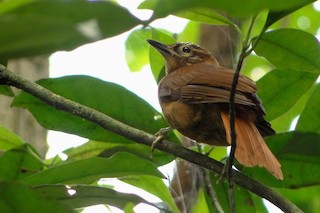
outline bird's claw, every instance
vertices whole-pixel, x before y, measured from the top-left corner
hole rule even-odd
[[[155,145],[159,142],[160,142],[167,136],[169,132],[173,130],[173,128],[171,127],[167,127],[165,128],[161,128],[156,134],[155,132],[155,136],[157,136],[155,140],[152,142],[151,147],[151,151],[150,155],[151,159],[153,157],[153,153],[155,148]]]

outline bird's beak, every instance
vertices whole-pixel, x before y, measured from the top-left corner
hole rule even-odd
[[[160,42],[154,40],[148,39],[147,41],[156,49],[166,58],[166,57],[171,56],[173,55],[172,50],[166,45]]]

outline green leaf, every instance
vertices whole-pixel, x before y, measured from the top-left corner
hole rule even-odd
[[[121,209],[125,208],[129,203],[136,205],[140,203],[145,203],[151,205],[156,206],[140,197],[134,194],[124,193],[119,192],[112,189],[102,187],[82,185],[67,186],[63,185],[43,185],[34,187],[34,189],[46,197],[55,200],[60,200],[64,203],[74,208],[80,208],[95,205],[102,204],[111,205],[117,207]],[[73,194],[69,194],[70,191]]]
[[[266,110],[267,114],[267,119],[272,120],[280,116],[288,111],[300,98],[304,94],[308,91],[316,80],[318,76],[317,74],[301,72],[298,72],[294,70],[286,69],[275,69],[264,76],[256,83],[259,89],[258,93],[259,97],[263,100],[263,104]]]
[[[172,1],[168,0],[146,0],[140,4],[138,8],[141,9],[151,9],[155,11],[150,19],[150,20],[154,20],[158,18],[162,18],[170,14],[174,14],[180,11],[200,6],[205,6],[209,5],[204,2],[206,1],[200,0],[196,1],[188,0],[183,1],[181,0]]]
[[[54,1],[36,1],[16,8],[7,13],[0,16],[0,28],[7,29],[0,34],[0,43],[1,47],[0,54],[0,58],[5,59],[32,56],[42,54],[46,54],[54,52],[58,50],[70,50],[84,44],[117,35],[127,31],[142,22],[133,16],[124,8],[110,1],[95,1],[73,0],[66,1],[60,0]],[[114,20],[117,21],[116,25]]]
[[[168,188],[164,183],[163,180],[157,177],[149,176],[129,176],[131,177],[126,177],[118,179],[120,180],[131,185],[135,186],[148,192],[158,197],[159,198],[168,205],[170,206],[171,212],[179,212],[179,211],[172,197]]]
[[[4,13],[8,12],[20,7],[34,2],[38,0],[11,0],[9,1],[1,1],[0,4],[0,15]]]
[[[193,9],[180,11],[174,14],[175,15],[180,17],[185,18],[190,20],[199,22],[204,23],[216,25],[229,25],[233,26],[235,24],[234,23],[224,16],[217,12],[211,9],[207,8],[197,8]]]
[[[199,22],[196,22],[190,21],[186,26],[182,32],[178,34],[178,36],[177,40],[183,42],[190,42],[199,43],[200,39],[200,35],[201,27]]]
[[[270,0],[262,0],[258,1],[252,0],[246,0],[245,2],[241,0],[228,0],[230,1],[218,0],[213,1],[207,0],[200,0],[196,1],[190,0],[177,0],[173,1],[169,0],[146,0],[138,7],[141,9],[150,9],[155,10],[151,20],[164,17],[170,14],[174,14],[180,11],[193,9],[196,8],[208,8],[224,12],[231,16],[242,17],[249,17],[254,14],[265,9],[277,11],[289,10],[293,8],[296,8],[306,2],[303,0],[284,1]]]
[[[195,202],[191,209],[191,213],[195,213],[199,212],[206,213],[210,213],[210,210],[208,204],[210,204],[211,201],[208,202],[206,199],[206,194],[203,187],[201,187],[198,191],[198,193],[195,199],[197,200]]]
[[[241,170],[245,173],[250,175],[269,186],[287,188],[298,188],[320,184],[320,173],[318,172],[320,169],[320,135],[314,133],[288,132],[269,137],[266,138],[267,145],[281,163],[284,176],[284,180],[281,181],[276,179],[263,168],[254,168],[242,167]]]
[[[319,20],[320,18],[320,14],[319,12],[314,5],[315,4],[310,4],[294,12],[280,21],[277,22],[272,25],[272,28],[276,29],[277,28],[283,28],[285,23],[285,28],[294,28],[303,30],[308,32],[314,35],[317,35],[317,31],[319,27],[319,26],[316,21],[312,21],[315,20]]]
[[[163,176],[157,169],[157,167],[148,161],[139,158],[131,154],[127,153],[118,153],[109,158],[94,157],[76,161],[68,162],[50,168],[23,179],[24,182],[34,185],[49,184],[66,183],[70,183],[74,184],[81,183],[83,184],[88,183],[92,183],[99,180],[100,178],[111,177],[119,177],[137,175],[151,175],[163,178]]]
[[[314,86],[310,88],[289,110],[281,116],[271,121],[272,128],[273,127],[276,131],[277,132],[285,132],[291,130],[292,130],[292,122],[300,115],[304,108],[310,96],[314,89]],[[296,124],[295,122],[294,127]]]
[[[23,213],[33,212],[60,213],[69,213],[74,212],[70,207],[56,200],[49,199],[44,196],[40,193],[26,185],[19,182],[0,181],[0,206],[1,212],[12,213],[18,212]]]
[[[164,63],[164,59],[162,55],[156,50],[152,47],[150,47],[149,56],[150,66],[154,77],[157,83],[164,77],[165,73]],[[159,30],[153,29],[152,30],[152,39],[167,44],[171,44],[176,43],[175,39],[170,35],[169,34]]]
[[[264,28],[266,29],[274,23],[280,19],[297,10],[305,6],[306,5],[311,3],[315,1],[316,0],[309,0],[307,1],[301,1],[301,3],[287,10],[277,11],[270,11],[267,18]]]
[[[251,196],[253,203],[253,204],[255,208],[255,212],[258,213],[267,213],[269,212],[265,205],[264,204],[263,199],[264,201],[264,199],[260,197],[253,193],[249,192]]]
[[[256,81],[263,77],[263,75],[264,75],[274,68],[274,66],[264,58],[256,55],[251,54],[244,60],[243,65],[241,71],[241,73],[247,76]],[[260,90],[259,86],[258,89],[259,90]]]
[[[0,150],[5,151],[14,148],[23,144],[24,144],[24,141],[17,135],[11,131],[2,126],[0,126]]]
[[[243,1],[241,0],[232,0],[226,1],[222,0],[219,0],[211,2],[212,6],[225,11],[226,12],[231,15],[239,17],[248,17],[265,9],[273,11],[278,11],[289,10],[293,8],[296,8],[302,5],[307,1],[303,0],[294,0],[288,1],[266,0],[258,0],[260,1],[250,0]],[[308,0],[309,3],[313,1]]]
[[[257,54],[266,58],[273,64],[278,68],[290,69],[303,71],[316,73],[320,74],[320,47],[319,42],[313,35],[300,30],[292,29],[281,29],[272,31],[263,34],[254,50]]]
[[[14,93],[11,87],[6,85],[0,85],[0,94],[5,95],[11,97],[15,96],[14,95]]]
[[[97,110],[129,125],[146,131],[150,133],[155,133],[161,128],[167,126],[166,122],[160,114],[145,101],[123,87],[116,84],[107,82],[88,76],[67,76],[54,79],[44,79],[37,82],[48,89],[62,96]],[[14,99],[13,106],[17,106],[26,108],[31,112],[41,125],[49,129],[56,130],[79,135],[91,139],[95,140],[122,143],[132,142],[121,136],[117,135],[98,126],[97,125],[66,112],[57,110],[52,107],[47,105],[30,95],[22,92]]]
[[[149,50],[149,46],[146,40],[151,37],[151,29],[148,29],[144,28],[142,29],[138,29],[131,32],[127,38],[126,43],[125,41],[126,51],[126,60],[129,67],[131,71],[140,71],[143,66],[149,63],[149,59],[148,54]]]
[[[319,134],[320,134],[320,111],[319,107],[320,101],[320,84],[316,84],[316,86],[314,90],[304,108],[299,118],[296,128],[296,130],[306,132],[313,132]]]
[[[31,146],[27,144],[25,144],[21,146],[16,148],[11,149],[0,156],[0,165],[1,171],[0,176],[0,180],[17,180],[22,179],[37,172],[42,170],[44,166],[43,162],[41,160],[34,151],[33,151]]]
[[[302,211],[303,212],[318,212],[320,203],[319,204],[320,196],[319,192],[320,190],[320,185],[315,185],[317,186],[298,188],[300,189],[292,189],[280,188],[276,189],[276,191],[298,206]]]
[[[92,140],[80,146],[63,151],[68,156],[68,160],[77,160],[86,158],[99,156],[105,157],[109,157],[119,152],[127,152],[135,155],[143,159],[150,161],[156,165],[161,166],[173,160],[173,156],[157,150],[155,150],[153,154],[153,158],[150,158],[150,154],[151,152],[150,147],[141,145],[136,143],[122,144],[118,143],[114,143],[94,141]]]
[[[210,145],[206,145],[204,144],[202,145],[203,149],[203,153],[209,153],[209,157],[214,159],[218,161],[221,161],[225,159],[227,155],[227,147],[218,146],[214,147]]]
[[[126,205],[125,208],[121,209],[125,212],[123,213],[135,213],[134,208],[135,206],[131,203],[130,203]]]

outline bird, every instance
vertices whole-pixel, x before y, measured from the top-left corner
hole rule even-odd
[[[162,111],[165,118],[169,125],[162,133],[170,130],[175,129],[183,135],[192,139],[199,143],[208,144],[212,146],[227,146],[231,145],[229,109],[230,94],[234,73],[232,69],[222,67],[210,52],[198,45],[188,42],[183,42],[167,45],[158,41],[147,39],[148,43],[158,51],[165,58],[165,75],[160,81],[158,87],[158,96]],[[265,143],[264,137],[276,134],[269,122],[264,119],[266,113],[261,101],[257,94],[257,85],[249,78],[241,74],[239,76],[234,99],[235,107],[235,130],[237,135],[235,157],[239,163],[247,167],[259,166],[264,168],[276,178],[283,181],[283,173],[279,162]]]

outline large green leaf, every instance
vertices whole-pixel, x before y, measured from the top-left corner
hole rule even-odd
[[[0,150],[3,151],[8,150],[12,148],[14,148],[23,144],[24,144],[24,142],[19,136],[2,126],[0,126]]]
[[[116,143],[104,142],[94,141],[90,141],[78,147],[67,149],[63,152],[68,156],[68,160],[77,160],[86,158],[91,157],[101,156],[105,157],[109,157],[113,155],[118,152],[127,152],[138,156],[143,159],[148,160],[155,164],[155,165],[160,166],[165,164],[173,160],[173,156],[166,154],[166,153],[155,150],[153,154],[154,158],[150,158],[151,151],[150,147],[141,145],[136,143],[130,143],[126,144]]]
[[[146,131],[150,133],[155,133],[161,128],[167,126],[166,122],[158,112],[145,101],[123,87],[116,84],[107,82],[88,76],[68,76],[54,79],[45,79],[38,81],[39,84],[60,95],[67,98],[97,110],[129,125]],[[129,142],[129,140],[106,130],[90,122],[63,111],[59,111],[28,94],[22,92],[14,99],[13,106],[17,106],[27,108],[33,114],[40,124],[49,129],[67,132],[79,135],[91,139],[102,141],[115,142],[119,143],[124,142]]]
[[[314,213],[318,212],[320,208],[320,185],[315,185],[317,186],[298,188],[300,189],[292,189],[280,188],[274,189],[277,191],[282,195],[297,205],[303,212],[307,212]]]
[[[317,84],[314,90],[304,108],[299,118],[296,128],[296,130],[306,132],[313,132],[319,134],[320,134],[320,111],[319,107],[320,103],[320,84]]]
[[[65,183],[70,183],[74,184],[79,183],[85,184],[86,183],[92,183],[99,180],[100,178],[111,177],[119,177],[137,175],[151,175],[163,178],[163,175],[158,171],[156,166],[149,162],[150,161],[143,160],[131,154],[122,152],[124,153],[118,153],[109,158],[94,157],[76,161],[68,162],[50,168],[37,173],[26,178],[21,181],[34,185],[50,184]]]
[[[298,72],[294,70],[286,69],[275,69],[264,76],[256,83],[259,89],[258,93],[259,97],[263,100],[263,104],[267,112],[267,119],[272,120],[278,117],[286,112],[299,100],[302,95],[308,91],[316,80],[319,75],[312,73]]]
[[[293,129],[295,127],[296,123],[292,123],[301,113],[303,110],[308,100],[314,89],[314,86],[313,86],[304,94],[302,96],[288,111],[279,117],[271,121],[272,128],[273,127],[276,131],[277,132],[286,132]]]
[[[127,38],[126,43],[125,41],[126,51],[126,60],[129,67],[131,71],[140,71],[142,67],[148,63],[149,63],[149,59],[148,55],[149,47],[147,42],[146,42],[151,36],[151,29],[148,29],[144,28],[142,29],[138,29],[131,32]]]
[[[288,10],[294,8],[296,8],[305,3],[305,0],[280,1],[274,0],[262,0],[258,1],[254,0],[248,0],[244,1],[240,0],[228,0],[230,1],[218,0],[213,1],[207,0],[200,0],[196,1],[190,0],[174,0],[176,1],[168,0],[145,0],[138,8],[145,9],[153,9],[154,11],[153,17],[151,18],[152,20],[164,17],[170,14],[174,14],[177,12],[185,10],[190,10],[201,7],[202,8],[209,8],[225,12],[229,15],[233,16],[242,17],[248,17],[264,9],[268,9],[278,11]]]
[[[25,5],[28,4],[32,3],[36,1],[39,1],[37,0],[10,0],[8,1],[0,1],[0,15],[4,13],[8,12]]]
[[[287,188],[298,188],[320,184],[320,163],[320,135],[314,133],[288,132],[269,137],[266,140],[268,146],[281,163],[284,176],[284,180],[281,181],[276,179],[264,169],[260,168],[250,168],[239,166],[244,173],[252,175],[255,178],[263,182],[269,186]]]
[[[175,13],[174,15],[184,18],[194,21],[210,24],[217,25],[234,25],[233,22],[226,17],[215,11],[211,9],[207,8],[196,8],[194,9],[186,10]]]
[[[5,29],[0,35],[0,43],[1,47],[0,54],[0,58],[5,59],[51,53],[58,50],[69,50],[77,47],[83,44],[105,38],[117,35],[128,30],[141,23],[137,18],[133,16],[124,8],[110,1],[95,1],[73,0],[68,1],[58,0],[50,1],[37,1],[17,7],[0,16],[0,28]]]
[[[170,14],[173,14],[187,9],[194,8],[201,6],[201,7],[208,6],[208,4],[203,0],[196,1],[188,0],[183,1],[181,0],[172,1],[168,0],[146,0],[139,5],[139,9],[151,9],[155,11],[150,19],[153,20],[155,19],[164,17]]]
[[[310,3],[316,1],[314,0],[308,0],[306,1],[301,1],[301,3],[291,8],[280,11],[270,11],[267,18],[264,28],[266,29],[270,26],[275,22],[291,13]]]
[[[26,185],[19,182],[0,181],[0,206],[1,212],[8,213],[17,213],[15,212],[23,213],[38,212],[55,213],[59,212],[60,213],[68,213],[75,212],[69,206],[55,200],[49,199],[30,187]]]
[[[313,20],[319,20],[320,18],[320,14],[319,12],[314,5],[315,4],[310,4],[292,13],[288,16],[272,24],[272,29],[282,28],[286,27],[287,28],[291,28],[300,29],[310,33],[314,35],[317,35],[317,31],[319,27],[319,24],[315,21]],[[315,5],[317,4],[316,2]]]
[[[150,176],[130,176],[132,177],[128,177],[120,178],[120,180],[126,183],[130,184],[146,191],[158,197],[159,198],[168,205],[170,206],[172,212],[179,212],[179,211],[173,199],[167,186],[166,186],[161,178]]]
[[[197,212],[205,213],[209,213],[214,211],[214,210],[210,204],[212,203],[210,199],[210,198],[205,192],[205,190],[202,186],[198,191],[195,202],[190,211],[192,213],[199,213]],[[209,199],[205,199],[208,198],[209,197]]]
[[[280,29],[272,31],[263,34],[254,50],[257,54],[266,58],[273,64],[278,68],[298,70],[309,72],[320,73],[320,45],[318,40],[313,35],[300,30],[292,29]]]
[[[241,73],[247,76],[249,76],[254,80],[256,80],[262,77],[261,75],[262,75],[270,70],[272,70],[273,66],[269,61],[262,57],[260,57],[254,54],[250,54],[250,55],[246,57],[244,61],[241,69]],[[261,72],[262,70],[262,74]]]
[[[15,180],[22,179],[37,172],[42,170],[44,166],[43,162],[41,160],[34,151],[33,151],[31,146],[27,144],[22,145],[22,146],[11,149],[0,156],[0,170],[1,168],[0,176],[0,180]]]
[[[200,39],[201,25],[199,22],[190,21],[186,26],[182,32],[178,34],[178,36],[177,40],[183,42],[190,42],[199,43]]]
[[[154,48],[150,46],[149,56],[150,66],[154,77],[157,82],[159,82],[164,76],[165,75],[164,60],[163,56]],[[160,31],[161,30],[152,29],[152,39],[159,41],[166,44],[171,44],[176,43],[175,39],[167,33]]]
[[[6,85],[0,85],[0,94],[5,95],[11,97],[15,96],[14,95],[14,93],[12,89],[12,88]]]
[[[124,209],[129,202],[135,205],[142,203],[150,204],[154,206],[153,204],[134,194],[122,193],[109,188],[99,187],[95,186],[81,185],[68,186],[62,185],[43,185],[34,187],[34,190],[38,191],[44,196],[48,198],[61,201],[66,204],[75,208],[80,208],[100,204],[112,205],[121,209]],[[72,194],[68,193],[72,191]]]

